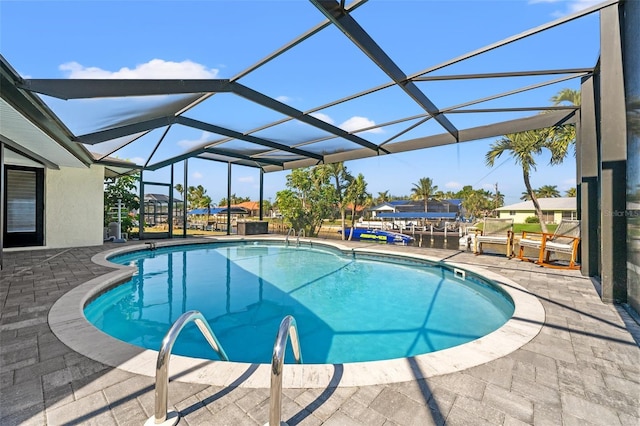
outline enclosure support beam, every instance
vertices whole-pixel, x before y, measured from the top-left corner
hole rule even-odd
[[[139,239],[142,240],[145,238],[144,236],[145,216],[144,214],[145,210],[144,195],[144,189],[143,170],[140,170],[139,181],[139,221],[138,219],[139,225]]]
[[[228,171],[227,194],[227,230],[226,234],[229,235],[231,234],[231,179],[232,163],[228,161]]]
[[[581,273],[586,276],[594,276],[599,275],[599,256],[598,233],[599,226],[598,207],[598,169],[599,165],[597,139],[594,81],[593,77],[586,77],[582,80],[581,89],[581,106],[579,123],[576,128],[576,144],[578,217],[581,221]]]
[[[615,4],[600,10],[601,56],[599,89],[598,93],[600,100],[600,146],[601,160],[600,164],[601,240],[601,266],[602,300],[606,302],[626,302],[626,219],[625,215],[626,205],[626,122],[620,27],[619,4]]]
[[[174,164],[171,164],[170,173],[169,199],[168,204],[168,238],[173,238],[173,229],[174,225],[173,221],[174,215],[174,196],[173,192],[174,182]]]
[[[261,167],[260,172],[259,194],[259,220],[262,221],[263,219],[263,210],[264,188],[264,171]]]
[[[184,159],[183,191],[183,195],[182,193],[183,199],[183,237],[186,238],[187,236],[187,200],[188,178],[188,159]]]

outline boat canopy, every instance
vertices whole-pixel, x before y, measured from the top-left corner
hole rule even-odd
[[[438,219],[453,220],[457,220],[458,213],[454,212],[381,212],[376,215],[377,218],[405,219],[430,219],[434,220]]]

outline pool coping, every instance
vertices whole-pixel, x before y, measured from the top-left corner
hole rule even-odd
[[[334,247],[344,251],[402,256],[440,263],[483,276],[497,283],[513,299],[515,306],[514,314],[502,327],[487,335],[465,344],[431,353],[398,359],[340,364],[286,364],[282,378],[284,388],[317,388],[362,386],[403,382],[461,371],[502,357],[522,347],[539,333],[545,321],[545,311],[539,300],[520,285],[504,276],[481,267],[447,261],[435,256],[415,253],[401,253],[376,247],[350,247],[335,241],[304,238],[304,243]],[[48,319],[51,330],[63,343],[78,353],[105,364],[134,374],[155,377],[158,351],[141,348],[118,340],[97,329],[84,318],[83,308],[95,295],[129,279],[137,269],[133,267],[111,263],[107,259],[113,255],[149,248],[144,244],[136,244],[105,251],[94,255],[91,262],[116,269],[86,282],[66,293],[51,308]],[[254,388],[270,388],[271,365],[216,361],[172,355],[169,369],[171,380],[200,384]],[[263,241],[284,242],[286,237],[268,235],[246,237],[232,236],[155,242],[157,247],[236,241]]]

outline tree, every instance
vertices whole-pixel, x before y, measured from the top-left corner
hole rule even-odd
[[[130,220],[128,214],[130,212],[140,208],[139,198],[136,194],[137,186],[139,179],[139,174],[132,175],[124,175],[114,178],[105,179],[104,184],[104,226],[113,221],[111,207],[117,207],[119,199],[122,203],[124,208],[124,216],[122,226],[122,232],[129,232],[134,223]]]
[[[508,134],[491,145],[490,151],[486,153],[485,158],[487,166],[492,167],[496,159],[506,152],[522,167],[523,178],[526,189],[533,204],[543,232],[547,232],[546,224],[535,192],[530,183],[530,176],[531,172],[536,170],[535,156],[541,154],[544,148],[551,151],[552,159],[560,156],[560,152],[557,152],[558,146],[549,139],[550,131],[549,129],[536,130],[513,134]]]
[[[538,197],[543,198],[557,198],[561,196],[561,195],[556,185],[543,185],[543,186],[537,189],[536,194]]]
[[[343,162],[329,164],[316,167],[316,172],[320,174],[322,179],[329,178],[333,183],[338,207],[341,219],[342,239],[345,240],[345,228],[347,204],[345,199],[347,188],[353,180],[353,176],[348,172]]]
[[[346,191],[344,201],[352,206],[351,227],[353,229],[355,225],[355,221],[356,213],[359,207],[366,208],[372,197],[366,192],[367,185],[361,172],[355,179],[352,179]],[[351,232],[349,236],[349,240],[352,240],[353,232]],[[343,228],[343,235],[344,233],[344,226]]]
[[[412,197],[417,200],[422,199],[424,200],[424,207],[426,213],[428,210],[428,199],[433,197],[436,193],[438,189],[437,185],[433,185],[433,181],[429,177],[425,177],[420,179],[418,183],[414,183],[412,190]]]
[[[566,125],[559,125],[549,129],[548,142],[552,146],[552,156],[550,164],[558,164],[562,163],[568,152],[571,146],[575,147],[576,131],[574,123]],[[578,107],[581,103],[581,91],[566,88],[561,90],[550,99],[555,107],[565,103]]]
[[[577,191],[576,187],[572,187],[565,191],[565,196],[568,197],[576,197],[577,195]]]
[[[287,177],[287,189],[276,193],[276,203],[283,216],[291,225],[295,229],[305,229],[305,235],[315,236],[322,224],[324,218],[329,216],[337,201],[334,188],[330,182],[328,175],[322,170],[315,168],[294,169]]]
[[[180,184],[176,184],[174,187],[175,190],[179,193],[181,197],[184,197],[184,189],[182,185]]]
[[[390,199],[389,191],[387,189],[386,191],[380,192],[378,192],[378,196],[375,200],[376,203],[381,204],[390,201],[391,197]]]
[[[454,198],[458,198],[462,200],[462,206],[468,215],[475,217],[482,217],[487,212],[495,209],[497,204],[500,204],[502,198],[502,194],[498,194],[498,203],[496,203],[496,197],[488,191],[481,189],[475,189],[470,185],[466,185],[461,190],[454,194]]]
[[[552,96],[551,101],[555,106],[559,105],[564,102],[567,102],[572,105],[579,106],[581,103],[581,91],[572,89],[566,88],[560,90],[556,95]]]
[[[198,187],[190,186],[188,189],[187,198],[189,202],[190,209],[199,208],[206,208],[206,220],[208,224],[209,219],[211,203],[212,202],[211,197],[206,194],[206,189],[201,185],[196,186]]]

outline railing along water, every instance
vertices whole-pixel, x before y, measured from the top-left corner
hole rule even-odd
[[[265,426],[287,426],[287,423],[281,421],[282,378],[286,345],[289,335],[291,336],[291,342],[295,363],[302,364],[302,359],[296,322],[293,316],[289,315],[282,319],[274,345],[271,366],[270,412],[269,421]]]
[[[145,426],[160,425],[175,425],[179,419],[179,413],[172,411],[167,413],[168,389],[168,371],[171,352],[174,344],[179,334],[182,330],[189,322],[193,321],[197,326],[214,351],[217,353],[221,360],[228,361],[228,357],[202,314],[198,311],[187,311],[176,320],[163,339],[156,363],[155,404],[154,416],[150,417],[145,423]]]

